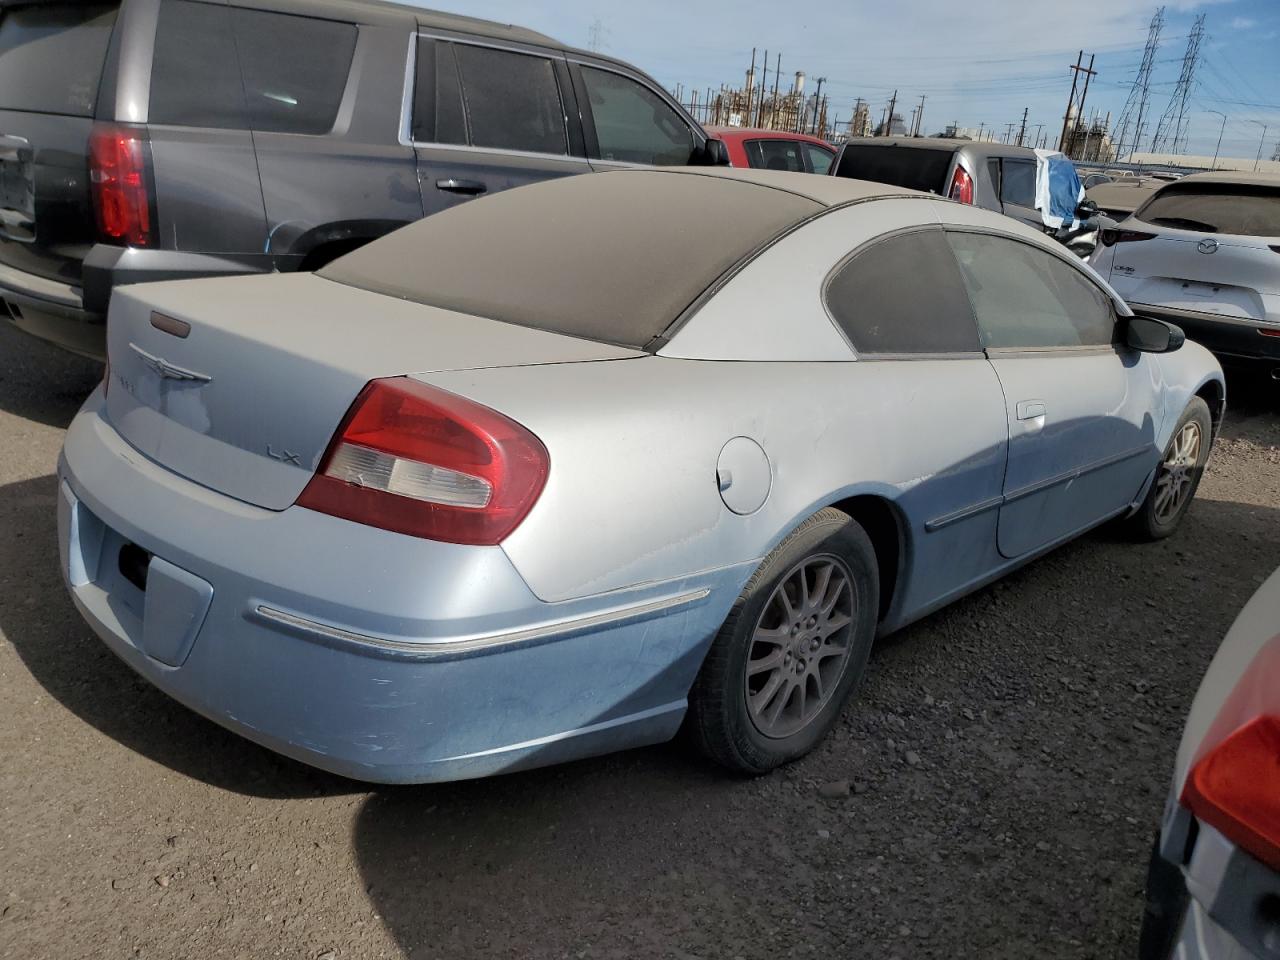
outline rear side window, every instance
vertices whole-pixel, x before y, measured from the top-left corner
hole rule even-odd
[[[465,44],[453,44],[461,85],[463,105],[472,146],[563,155],[568,153],[566,122],[552,61],[545,57]]]
[[[797,172],[806,172],[801,152],[801,143],[795,141],[779,140],[751,140],[744,143],[750,166],[756,168]]]
[[[583,66],[581,75],[590,104],[601,159],[652,165],[681,165],[689,162],[694,144],[692,131],[682,117],[658,95],[640,83],[615,73]]]
[[[423,37],[418,42],[412,128],[413,142],[466,145],[467,141],[460,87],[452,45]]]
[[[892,236],[858,252],[832,274],[823,293],[828,310],[859,354],[938,354],[980,351],[979,336],[956,261],[939,227]]]
[[[1259,237],[1280,237],[1280,191],[1263,187],[1251,187],[1247,185],[1185,184],[1164,187],[1137,212],[1138,218],[1150,224],[1202,232]]]
[[[990,235],[950,232],[946,235],[955,252],[981,333],[984,348],[1033,349],[1110,345],[1113,340],[1115,319],[1110,300],[1076,269],[1032,245]]]
[[[167,0],[162,4],[153,63],[149,119],[151,123],[226,128],[247,128],[267,132],[319,134],[332,129],[347,80],[358,34],[354,24],[180,0]]]
[[[811,144],[805,144],[804,147],[807,152],[812,172],[823,176],[828,173],[834,158],[834,152],[830,150]]]
[[[94,114],[106,53],[119,4],[38,3],[9,9],[0,7],[0,109],[90,117]]]
[[[907,147],[849,144],[843,149],[836,172],[838,176],[871,181],[941,194],[946,192],[945,178],[952,161],[953,151]]]
[[[1000,180],[1000,197],[1002,202],[1034,209],[1035,202],[1036,163],[1031,161],[1003,159],[1002,164],[1002,174]]]

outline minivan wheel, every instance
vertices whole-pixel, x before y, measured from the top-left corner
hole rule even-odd
[[[761,774],[810,751],[833,726],[845,701],[861,679],[874,638],[878,598],[878,569],[873,547],[863,529],[846,514],[828,507],[809,518],[770,553],[744,588],[711,647],[692,690],[687,728],[700,749],[715,761],[739,773]]]
[[[1141,539],[1156,540],[1172,535],[1186,512],[1197,490],[1212,445],[1212,423],[1209,408],[1201,397],[1193,397],[1176,425],[1150,488],[1142,505],[1130,520],[1132,531]]]

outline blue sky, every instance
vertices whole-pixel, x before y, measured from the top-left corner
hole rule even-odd
[[[603,51],[640,66],[668,87],[717,88],[722,82],[742,85],[753,47],[770,49],[770,71],[780,50],[784,86],[796,69],[806,71],[810,92],[815,78],[825,75],[834,113],[847,120],[856,96],[871,101],[875,120],[896,87],[904,118],[925,94],[925,127],[932,133],[953,120],[971,128],[983,123],[1001,130],[1029,108],[1029,123],[1058,133],[1071,80],[1068,67],[1080,49],[1097,55],[1086,111],[1094,107],[1118,117],[1139,63],[1155,3],[1150,0],[899,0],[895,2],[806,3],[798,7],[762,0],[721,0],[692,3],[673,0],[561,0],[532,4],[518,0],[436,0],[428,6],[532,27],[576,46],[588,46],[593,23],[600,22]],[[1222,120],[1210,110],[1228,114],[1221,148],[1223,156],[1254,156],[1266,123],[1268,157],[1280,138],[1280,0],[1166,0],[1166,20],[1153,78],[1152,103],[1158,119],[1177,80],[1193,16],[1205,12],[1207,35],[1191,101],[1190,152],[1212,154]]]

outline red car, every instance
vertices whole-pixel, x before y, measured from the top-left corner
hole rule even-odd
[[[727,147],[732,166],[827,174],[835,156],[835,149],[820,139],[808,135],[784,131],[736,127],[712,126],[705,128],[708,134],[723,141]]]

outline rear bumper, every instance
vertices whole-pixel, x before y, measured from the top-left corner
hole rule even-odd
[[[105,320],[112,289],[125,284],[271,271],[277,261],[268,255],[229,258],[188,252],[114,247],[98,243],[91,249],[82,264],[82,286],[70,285],[0,265],[0,299],[11,307],[0,312],[19,329],[70,351],[100,360],[106,359]]]
[[[1169,321],[1181,327],[1189,338],[1201,344],[1215,354],[1223,357],[1280,364],[1280,323],[1273,323],[1134,302],[1129,302],[1129,306],[1137,313]],[[1278,336],[1266,336],[1260,331],[1273,331]]]
[[[99,414],[100,390],[72,422],[60,466],[59,533],[64,578],[80,612],[107,645],[137,672],[188,707],[266,747],[344,776],[379,782],[426,782],[489,775],[670,739],[684,715],[686,697],[703,655],[749,571],[741,566],[599,597],[548,604],[534,597],[500,547],[465,547],[399,536],[294,507],[276,512],[249,506],[180,478],[138,455]],[[120,549],[134,543],[154,557],[144,589],[127,577]]]

